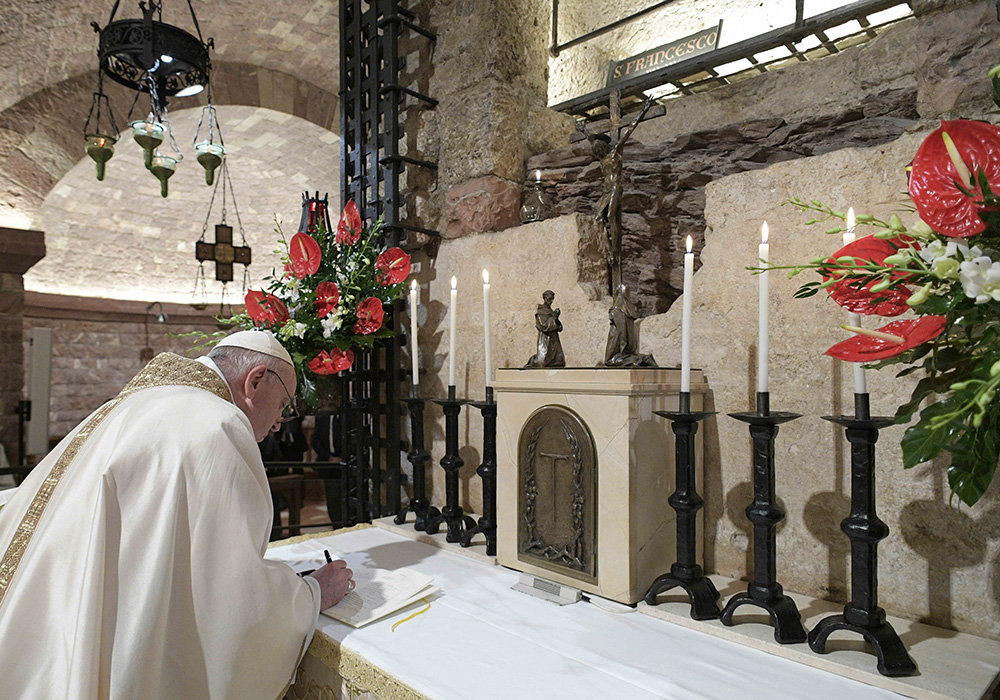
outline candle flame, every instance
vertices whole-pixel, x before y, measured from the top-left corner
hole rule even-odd
[[[457,289],[457,279],[454,275],[451,279],[451,286],[452,290]]]
[[[411,282],[411,289],[415,291],[416,291],[417,287],[417,282],[414,278]]]
[[[848,229],[854,229],[856,224],[855,215],[853,207],[849,207],[846,224]]]
[[[687,253],[691,253],[692,251],[692,237],[688,234],[686,241],[686,249]]]
[[[535,171],[535,176],[536,182],[540,182],[541,180],[541,173],[540,169]]]
[[[765,220],[762,225],[761,234],[761,244],[768,244],[768,235],[769,231],[767,222]]]
[[[482,272],[483,282],[488,285],[489,283],[489,274],[488,270],[484,268]]]

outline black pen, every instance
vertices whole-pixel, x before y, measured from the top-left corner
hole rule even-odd
[[[332,563],[332,559],[330,554],[328,550],[324,550],[324,552],[325,558],[327,563]]]

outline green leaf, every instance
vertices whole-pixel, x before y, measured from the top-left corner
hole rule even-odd
[[[299,389],[299,394],[302,398],[311,408],[315,408],[317,403],[317,394],[315,381],[310,375],[308,371],[303,367],[300,378]]]
[[[950,488],[967,505],[972,506],[981,498],[990,485],[996,469],[998,456],[997,445],[997,432],[998,426],[995,421],[985,421],[980,428],[962,433],[954,444],[947,447],[953,458],[948,470],[948,477]]]
[[[935,458],[943,448],[943,431],[931,428],[922,421],[906,429],[901,442],[904,460],[904,468],[908,469],[929,461]]]

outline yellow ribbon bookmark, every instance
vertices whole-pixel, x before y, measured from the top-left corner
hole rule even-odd
[[[425,603],[426,607],[393,624],[391,628],[391,632],[395,631],[396,627],[410,620],[417,616],[422,614],[427,611],[430,607],[430,603],[426,598],[422,598],[421,602]]]

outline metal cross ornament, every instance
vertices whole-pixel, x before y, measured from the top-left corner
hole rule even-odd
[[[203,262],[210,261],[215,262],[216,280],[223,282],[229,282],[233,280],[233,263],[247,265],[251,264],[251,248],[247,246],[233,246],[233,228],[225,224],[216,224],[215,229],[215,243],[200,241],[196,242],[196,260]]]

